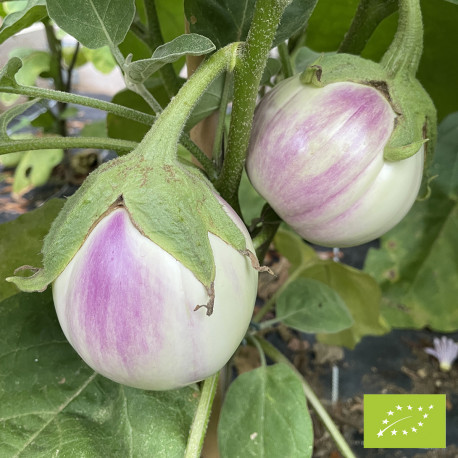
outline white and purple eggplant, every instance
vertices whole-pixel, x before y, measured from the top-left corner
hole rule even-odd
[[[402,219],[415,201],[423,176],[424,147],[411,157],[393,162],[384,159],[384,149],[393,131],[396,115],[386,98],[376,88],[350,82],[333,83],[321,88],[302,84],[299,75],[282,82],[263,99],[256,112],[247,164],[247,172],[253,185],[279,215],[285,221],[305,239],[321,245],[342,247],[360,244],[374,239],[386,232]]]
[[[354,55],[340,54],[322,56],[301,74],[283,81],[263,98],[256,110],[246,166],[248,175],[254,187],[268,202],[278,215],[308,241],[326,246],[343,247],[361,244],[377,238],[397,224],[411,208],[419,191],[426,162],[430,161],[436,137],[436,113],[432,101],[415,77],[422,49],[422,26],[420,6],[417,0],[400,3],[399,26],[395,38],[379,64]]]
[[[177,143],[189,113],[205,87],[232,61],[238,45],[232,45],[214,54],[182,88],[180,92],[159,117],[144,139],[132,153],[104,164],[89,176],[75,195],[69,198],[44,241],[43,252],[43,267],[29,277],[16,276],[8,279],[24,291],[42,291],[52,282],[54,303],[61,326],[70,343],[85,361],[96,371],[117,382],[148,390],[174,389],[203,379],[218,371],[234,353],[249,325],[256,297],[258,264],[248,232],[234,211],[219,197],[211,184],[196,167],[176,159]]]

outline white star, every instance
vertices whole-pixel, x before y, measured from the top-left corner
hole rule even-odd
[[[383,432],[384,431],[380,430],[377,435],[379,437],[383,436]]]
[[[412,431],[415,432],[418,430],[414,427],[412,427]]]
[[[403,435],[407,435],[409,433],[405,430],[403,430]]]
[[[429,407],[430,411],[433,407],[433,405],[430,405]]]
[[[387,419],[383,420],[382,424],[383,423],[384,424],[388,424],[388,420]]]
[[[421,422],[418,423],[419,426],[423,426],[423,423]]]
[[[408,410],[412,410],[412,407],[409,405],[407,406]]]
[[[423,417],[426,418],[428,417],[428,414],[424,414]]]
[[[396,435],[397,431],[394,429],[391,431],[392,435]]]
[[[388,415],[393,415],[393,412],[390,410],[388,413],[387,411]]]
[[[420,411],[422,411],[423,410],[421,406],[417,409]]]
[[[398,410],[402,410],[402,407],[399,405],[397,405],[396,408]]]

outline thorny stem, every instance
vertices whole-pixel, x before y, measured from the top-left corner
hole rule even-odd
[[[299,371],[296,368],[281,352],[266,340],[258,335],[256,338],[266,355],[276,362],[288,365],[295,373],[301,381],[304,393],[308,401],[319,417],[335,442],[340,451],[345,458],[356,458],[353,452],[333,421],[310,386]]]
[[[362,52],[370,38],[379,24],[387,17],[396,11],[398,0],[360,0],[355,15],[349,28],[338,50],[339,53],[345,53],[358,55]]]
[[[264,70],[270,49],[279,23],[284,10],[292,0],[257,0],[255,7],[252,22],[245,45],[237,60],[234,77],[234,99],[226,155],[221,173],[215,185],[222,196],[234,209],[240,213],[238,198],[238,190],[246,157],[259,84]]]
[[[164,44],[159,21],[157,14],[156,4],[155,0],[145,0],[145,9],[147,20],[147,31],[145,36],[145,40],[148,46],[153,50]],[[167,93],[171,99],[178,92],[180,84],[172,63],[167,63],[158,70]]]
[[[218,372],[204,381],[198,406],[192,423],[184,456],[186,458],[198,458],[201,456],[201,452],[212,408],[213,401],[217,390],[219,374]]]
[[[399,10],[398,27],[394,38],[389,48],[384,55],[381,61],[381,65],[385,68],[389,76],[393,77],[398,74],[403,73],[412,76],[416,74],[422,53],[423,47],[423,28],[420,4],[420,0],[399,0]]]

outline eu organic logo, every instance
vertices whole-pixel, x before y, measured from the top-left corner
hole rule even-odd
[[[446,400],[445,395],[364,395],[364,448],[446,448],[446,425],[445,412]]]

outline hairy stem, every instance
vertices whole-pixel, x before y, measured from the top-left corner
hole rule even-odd
[[[291,0],[257,0],[255,7],[252,22],[245,45],[237,61],[234,77],[234,99],[226,155],[220,176],[216,182],[216,186],[222,196],[236,211],[240,212],[238,200],[238,190],[246,158],[246,154],[249,142],[253,116],[255,108],[259,85],[279,22],[284,10]]]
[[[0,154],[6,154],[14,152],[37,150],[50,149],[83,148],[110,149],[120,153],[127,153],[131,151],[137,146],[137,142],[116,139],[95,137],[42,137],[40,138],[35,137],[27,139],[4,141],[0,141]]]
[[[203,386],[197,410],[195,414],[193,422],[191,426],[190,432],[184,456],[186,458],[198,458],[200,457],[211,411],[218,384],[219,372],[205,380]]]
[[[181,88],[177,96],[173,98],[164,111],[157,119],[153,126],[145,136],[138,148],[138,152],[145,155],[145,158],[154,159],[150,156],[153,154],[155,159],[165,158],[177,152],[172,147],[180,137],[186,122],[195,105],[204,91],[213,80],[223,71],[233,67],[239,43],[233,43],[218,51],[206,60],[185,84]],[[155,145],[154,152],[150,147],[151,143]]]
[[[30,86],[25,86],[19,85],[15,87],[6,87],[0,86],[0,92],[18,94],[36,98],[42,98],[80,105],[102,110],[119,116],[139,122],[146,125],[152,125],[155,121],[156,117],[136,110],[112,103],[90,97],[49,89]]]
[[[257,336],[256,338],[266,355],[270,357],[273,361],[286,364],[294,371],[301,381],[304,393],[308,401],[315,411],[321,420],[333,439],[342,454],[346,458],[356,458],[353,452],[333,421],[310,386],[299,371],[296,368],[281,352],[266,340],[264,338]]]

